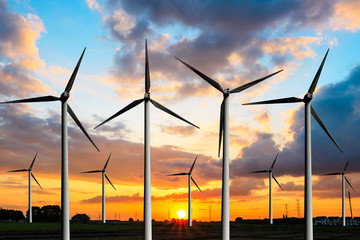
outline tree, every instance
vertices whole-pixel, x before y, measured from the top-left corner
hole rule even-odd
[[[243,220],[243,218],[241,217],[237,217],[235,220],[236,223],[241,223]]]
[[[24,216],[22,212],[23,211],[16,210],[12,210],[4,209],[0,208],[0,220],[13,221],[18,221],[26,218]]]
[[[55,222],[60,221],[60,218],[61,210],[59,205],[46,205],[42,207],[41,208],[36,206],[32,208],[33,221],[39,222]],[[27,219],[29,215],[28,211],[27,210],[26,215]]]
[[[134,221],[133,218],[128,218],[130,219],[127,221],[132,222]]]
[[[41,208],[37,206],[33,206],[32,209],[32,219],[35,223],[36,220],[37,222],[41,220],[41,215],[40,217],[41,212]],[[26,218],[29,218],[29,210],[27,210],[26,214]]]
[[[41,208],[41,220],[44,221],[51,222],[55,222],[60,221],[60,218],[61,210],[59,205],[46,205]]]

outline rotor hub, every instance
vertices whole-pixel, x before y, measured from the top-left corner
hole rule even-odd
[[[60,99],[60,100],[64,102],[65,101],[70,97],[70,93],[66,91],[65,91],[61,94]]]
[[[145,100],[146,99],[150,99],[150,93],[147,93],[147,91],[144,95]]]
[[[304,102],[309,103],[313,98],[313,94],[311,93],[307,93],[304,97]]]

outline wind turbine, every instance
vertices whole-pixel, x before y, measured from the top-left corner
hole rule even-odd
[[[200,190],[199,186],[196,183],[191,175],[195,164],[197,159],[197,155],[196,157],[189,171],[190,172],[184,173],[180,173],[168,175],[167,176],[187,175],[188,175],[188,226],[191,227],[192,225],[192,219],[191,202],[191,181],[193,181],[193,182],[202,194],[201,188]]]
[[[220,155],[220,150],[221,146],[222,134],[224,135],[223,140],[223,147],[222,186],[222,213],[221,217],[222,221],[222,240],[230,239],[230,232],[229,209],[229,98],[230,94],[234,93],[238,93],[243,91],[284,70],[281,70],[264,77],[253,81],[238,87],[231,90],[229,88],[223,89],[217,82],[196,69],[180,59],[176,57],[174,57],[195,73],[223,94],[223,100],[221,104],[220,113],[219,145],[218,154],[218,158]]]
[[[21,169],[9,171],[7,172],[23,172],[27,171],[28,173],[28,195],[29,193],[28,200],[29,218],[29,223],[32,223],[32,202],[31,185],[31,177],[35,180],[39,187],[42,189],[41,185],[39,183],[31,171],[38,153],[36,153],[30,166],[28,169]]]
[[[139,99],[134,101],[110,117],[95,127],[95,129],[138,105],[143,102],[145,103],[144,110],[144,213],[145,235],[145,240],[149,240],[152,239],[151,210],[151,180],[150,157],[150,102],[157,108],[197,128],[200,128],[175,113],[162,105],[156,101],[150,98],[150,76],[148,56],[147,45],[147,40],[145,40],[145,93],[144,98]]]
[[[111,156],[111,152],[102,170],[97,170],[82,172],[83,173],[96,173],[101,172],[102,174],[102,222],[105,223],[106,223],[105,205],[105,178],[106,178],[113,188],[116,190],[116,189],[113,185],[108,177],[105,172],[106,170],[107,165]]]
[[[68,112],[78,126],[90,141],[98,151],[100,151],[90,137],[71,108],[67,102],[70,96],[70,92],[72,88],[74,82],[84,54],[86,49],[86,47],[82,53],[64,91],[60,97],[52,96],[45,96],[25,99],[2,102],[0,104],[15,103],[45,102],[60,101],[61,103],[61,126],[62,124],[61,133],[61,196],[62,230],[62,239],[66,240],[70,239],[69,211],[69,186],[68,179],[69,181],[68,172],[68,139],[67,116]]]
[[[355,193],[355,189],[352,186],[348,179],[347,179],[345,175],[346,175],[346,171],[348,167],[350,160],[350,158],[349,158],[342,172],[338,172],[325,174],[323,175],[342,175],[342,220],[343,226],[346,226],[345,211],[345,180],[348,184],[353,190]]]
[[[277,154],[269,170],[263,170],[251,172],[252,173],[263,173],[268,172],[269,174],[269,216],[270,224],[273,224],[273,218],[272,201],[272,179],[276,180],[275,181],[282,190],[284,190],[283,189],[273,174],[273,169],[278,156],[278,154]]]
[[[328,49],[316,74],[314,78],[308,91],[303,98],[291,97],[272,100],[248,103],[242,105],[268,104],[288,103],[292,103],[305,102],[305,192],[304,197],[305,207],[304,211],[305,223],[305,240],[313,240],[312,198],[312,172],[311,149],[311,123],[310,112],[315,119],[338,148],[342,153],[341,149],[329,132],[310,103],[313,98],[313,94],[315,90],[318,81],[325,61],[329,51]]]

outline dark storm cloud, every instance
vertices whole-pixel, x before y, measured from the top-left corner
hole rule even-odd
[[[324,123],[343,150],[343,155],[339,151],[314,119],[312,117],[312,151],[313,173],[316,175],[321,175],[325,173],[338,172],[342,171],[350,155],[351,159],[347,172],[352,173],[356,173],[360,172],[360,151],[360,143],[358,140],[360,133],[360,104],[360,66],[354,68],[346,79],[338,83],[326,85],[320,88],[314,95],[313,106]],[[259,134],[257,141],[242,150],[243,152],[242,158],[236,159],[231,162],[231,171],[234,176],[239,176],[247,173],[251,171],[261,170],[270,168],[275,155],[279,151],[279,156],[274,169],[274,174],[277,176],[287,175],[298,176],[303,176],[304,172],[304,109],[302,106],[294,113],[293,120],[290,130],[294,132],[293,139],[280,151],[271,134]],[[264,177],[253,174],[252,177]],[[333,182],[330,178],[327,183]],[[320,188],[321,186],[314,185]]]
[[[111,30],[112,36],[124,45],[115,56],[115,71],[117,75],[137,77],[143,74],[143,61],[138,58],[144,53],[144,39],[148,38],[150,46],[154,45],[159,36],[155,29],[166,27],[174,27],[179,26],[197,33],[193,38],[183,38],[170,43],[162,49],[149,52],[151,70],[161,72],[166,76],[175,77],[184,84],[196,78],[193,74],[182,70],[186,67],[176,63],[173,57],[177,56],[181,58],[210,76],[216,73],[234,71],[233,67],[229,67],[227,57],[232,53],[236,52],[245,60],[241,63],[252,74],[259,71],[269,73],[265,68],[258,63],[258,59],[263,58],[264,54],[261,46],[282,26],[283,32],[278,34],[286,37],[292,31],[308,27],[315,27],[329,21],[329,17],[333,14],[335,2],[327,1],[303,1],[297,0],[287,1],[182,1],[140,1],[108,0],[105,5],[106,12],[109,16],[104,25]],[[294,58],[287,53],[276,52],[269,55],[272,63],[280,65]],[[125,12],[121,16],[131,16],[132,29],[125,31],[118,27],[120,23],[119,12],[115,13],[119,8]],[[236,72],[227,76],[227,86],[234,81],[234,76],[242,76],[244,72]],[[237,81],[236,85],[244,84],[243,78],[241,83]],[[199,84],[196,88],[200,89]]]

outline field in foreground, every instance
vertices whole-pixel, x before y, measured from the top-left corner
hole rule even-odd
[[[79,224],[71,224],[71,238],[74,239],[136,239],[143,239],[143,224],[136,222],[132,223],[124,222],[116,222],[104,224],[99,223]],[[231,239],[245,239],[249,240],[272,239],[292,239],[290,240],[304,239],[303,234],[303,224],[275,224],[271,226],[267,224],[239,224],[231,223]],[[176,224],[159,222],[153,224],[153,239],[221,239],[221,226],[219,222],[209,223],[194,223],[194,227],[190,228],[183,224]],[[60,223],[0,223],[0,239],[60,239]],[[348,240],[360,239],[360,227],[321,226],[314,226],[314,239],[320,240],[331,239],[337,239]]]

